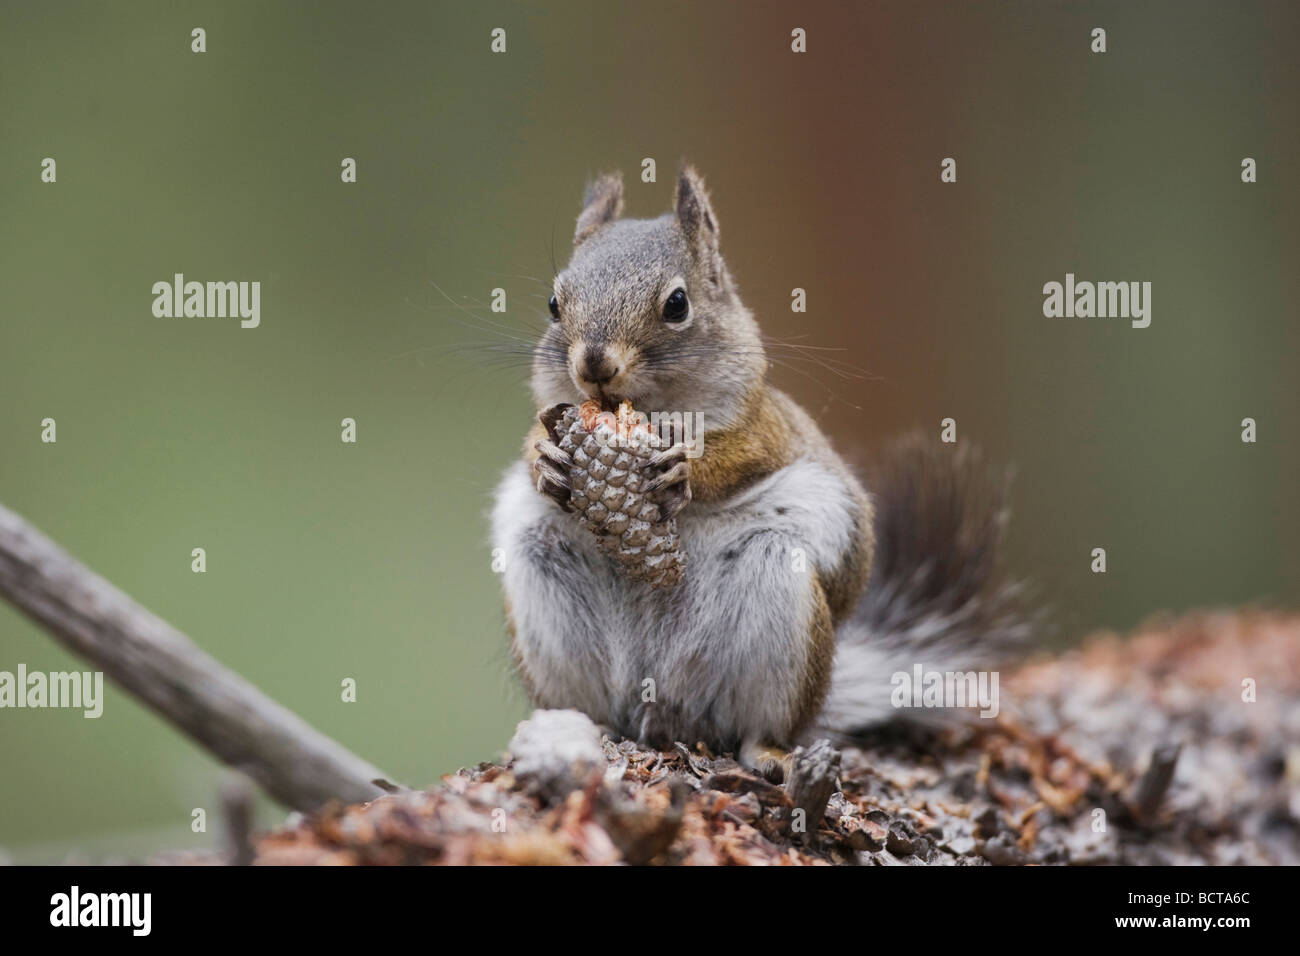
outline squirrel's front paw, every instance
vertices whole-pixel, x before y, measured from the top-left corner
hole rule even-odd
[[[540,456],[532,462],[531,473],[537,489],[541,493],[550,497],[566,511],[571,510],[570,498],[571,486],[569,474],[573,463],[571,457],[555,444],[557,425],[565,410],[572,406],[566,404],[560,404],[547,409],[540,414],[539,418],[550,438],[538,441],[533,446]]]
[[[690,462],[687,456],[688,447],[680,442],[656,454],[649,459],[648,466],[659,473],[645,485],[645,490],[659,505],[662,519],[667,520],[676,516],[693,498],[690,483]]]

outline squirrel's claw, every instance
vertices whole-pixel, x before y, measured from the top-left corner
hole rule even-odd
[[[671,485],[689,481],[689,463],[681,461],[647,482],[644,489],[648,494],[653,494]]]
[[[537,415],[549,438],[537,441],[534,446],[540,457],[532,463],[532,474],[538,491],[552,498],[565,511],[571,511],[570,496],[571,489],[569,471],[573,463],[571,457],[556,444],[560,439],[559,424],[566,410],[573,406],[567,403],[560,403],[543,410]]]
[[[538,419],[545,429],[552,442],[558,442],[562,436],[558,432],[557,427],[565,411],[572,407],[572,403],[561,403],[549,407],[539,413]]]
[[[563,509],[567,511],[571,509],[570,498],[570,480],[567,473],[568,464],[558,464],[549,457],[545,447],[549,442],[538,441],[535,446],[542,455],[532,463],[532,472],[538,492],[552,498]],[[555,452],[567,459],[567,455],[552,445]]]
[[[554,465],[567,469],[571,468],[573,463],[571,456],[560,448],[553,442],[549,440],[540,440],[533,445],[543,458]]]
[[[689,482],[684,482],[672,487],[669,491],[659,502],[660,506],[661,517],[666,520],[674,517],[683,510],[692,499],[692,493]]]
[[[662,451],[657,452],[648,459],[648,465],[655,469],[667,469],[674,465],[687,459],[688,447],[683,443],[678,443]]]
[[[659,465],[669,462],[675,462],[663,472],[647,482],[645,488],[648,494],[657,496],[662,519],[669,519],[676,516],[691,500],[692,493],[689,481],[690,473],[690,464],[685,455],[685,445],[679,445],[658,454],[651,459],[651,465]]]

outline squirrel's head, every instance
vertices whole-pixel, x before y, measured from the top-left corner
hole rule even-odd
[[[604,175],[587,188],[574,235],[575,250],[567,267],[555,279],[549,306],[551,321],[535,352],[532,385],[539,407],[594,398],[611,404],[628,399],[639,412],[702,412],[706,429],[724,427],[737,420],[754,388],[762,381],[767,364],[758,327],[740,299],[720,253],[718,223],[699,175],[686,166],[678,178],[674,211],[652,220],[622,220],[623,188],[621,174]]]

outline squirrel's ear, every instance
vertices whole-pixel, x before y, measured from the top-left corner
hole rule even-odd
[[[716,277],[719,252],[719,233],[717,220],[702,179],[696,170],[690,165],[683,165],[678,179],[675,208],[678,220],[692,255],[697,261],[708,266]]]
[[[604,175],[588,184],[584,194],[583,208],[577,220],[574,238],[575,245],[580,243],[599,227],[618,218],[621,213],[623,204],[623,184],[621,171]]]

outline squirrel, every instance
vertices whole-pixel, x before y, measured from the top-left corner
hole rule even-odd
[[[1016,586],[1000,580],[997,567],[1006,514],[1003,491],[971,453],[908,438],[892,452],[869,494],[808,413],[769,382],[762,335],[720,252],[718,220],[700,175],[686,164],[678,176],[673,210],[653,220],[622,219],[622,174],[601,175],[585,190],[570,263],[554,280],[549,322],[534,352],[530,385],[540,416],[496,491],[491,520],[493,544],[505,556],[503,582],[513,661],[534,707],[578,709],[612,732],[659,747],[701,742],[778,781],[789,766],[789,749],[816,736],[843,738],[901,716],[891,704],[891,675],[919,664],[974,670],[1024,642],[1026,624],[1012,609]],[[551,439],[557,409],[585,401],[704,414],[702,454],[692,459],[681,442],[656,455],[650,490],[665,516],[673,516],[689,559],[682,581],[666,591],[622,578],[567,509],[570,459]]]

